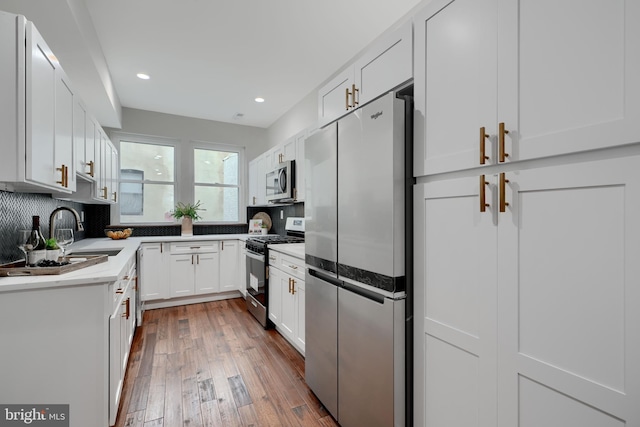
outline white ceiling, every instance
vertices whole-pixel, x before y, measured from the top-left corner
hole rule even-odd
[[[268,127],[388,28],[418,4],[419,0],[117,0],[84,0],[92,20],[109,69],[121,106],[260,127]],[[144,82],[136,77],[137,72],[147,72],[152,78]],[[267,100],[260,105],[253,100],[259,96]],[[241,120],[233,119],[237,112],[244,115]]]

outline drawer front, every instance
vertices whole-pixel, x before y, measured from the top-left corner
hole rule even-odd
[[[286,273],[301,280],[305,280],[305,265],[304,260],[284,254],[280,254],[280,259],[279,268]]]
[[[277,268],[281,267],[280,266],[280,259],[283,255],[279,253],[274,251],[270,251],[268,256],[269,258],[269,265],[271,265]]]
[[[198,241],[196,242],[189,242],[171,243],[170,250],[172,254],[191,253],[203,253],[218,252],[219,248],[219,242],[215,241]]]

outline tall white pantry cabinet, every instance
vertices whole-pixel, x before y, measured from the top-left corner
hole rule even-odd
[[[640,172],[640,25],[640,0],[432,0],[415,17],[414,85],[416,110],[414,151],[415,199],[415,376],[414,425],[433,427],[476,426],[492,427],[575,426],[587,427],[640,426]]]

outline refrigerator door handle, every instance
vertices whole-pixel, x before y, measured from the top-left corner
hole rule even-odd
[[[385,298],[384,296],[369,290],[344,282],[340,286],[344,289],[358,295],[383,305]]]
[[[343,282],[325,273],[315,270],[311,268],[307,268],[310,275],[338,287],[343,286]]]

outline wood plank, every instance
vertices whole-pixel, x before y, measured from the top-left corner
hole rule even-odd
[[[132,347],[121,402],[122,407],[115,427],[136,426],[152,427],[285,426],[338,426],[304,382],[304,359],[277,331],[264,329],[246,310],[245,300],[239,298],[149,311],[144,312],[143,325],[137,328]]]
[[[247,390],[241,375],[237,375],[232,377],[228,378],[233,397],[236,403],[236,407],[241,407],[252,403],[252,400]]]

